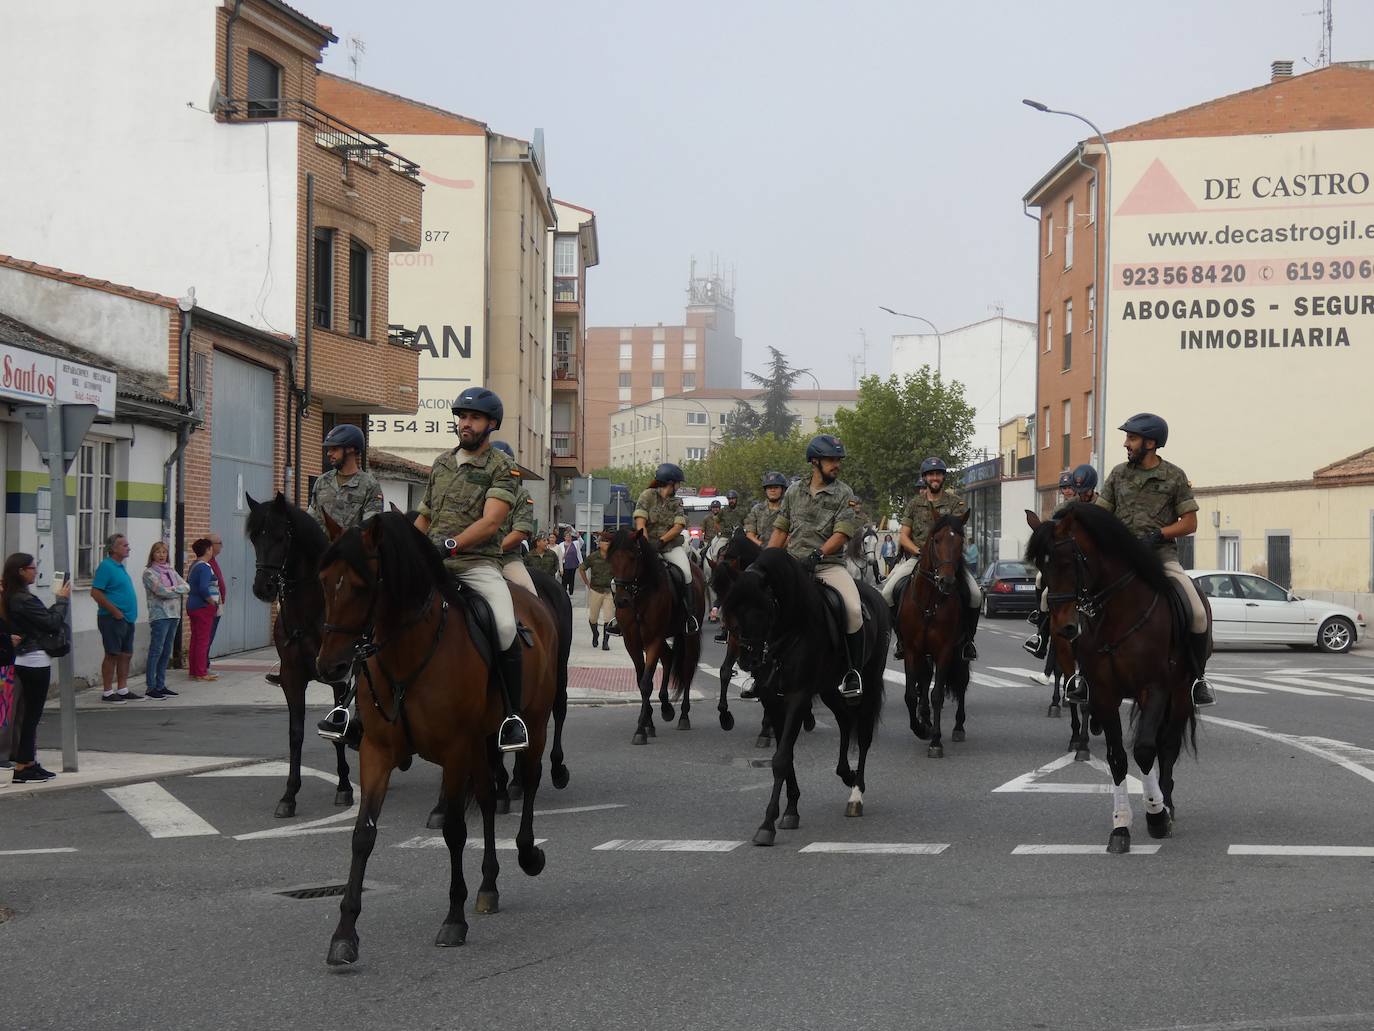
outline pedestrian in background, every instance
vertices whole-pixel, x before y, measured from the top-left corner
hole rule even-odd
[[[190,664],[189,673],[193,681],[214,681],[219,677],[208,670],[208,655],[221,602],[219,583],[210,560],[213,546],[209,538],[201,538],[191,543],[195,559],[188,576],[189,588],[187,611],[191,626]]]
[[[227,585],[217,559],[223,547],[222,537],[217,533],[211,532],[206,539],[210,542],[211,548],[208,559],[208,563],[212,570],[218,587],[218,599],[206,654],[206,670],[209,671],[209,651],[213,644],[218,628],[223,607],[227,602]]]
[[[0,581],[0,770],[13,769],[12,757],[17,754],[19,741],[18,708],[22,691],[17,681],[14,663],[15,656],[14,649],[19,640],[16,634],[12,636],[5,616],[3,604],[3,581]]]
[[[559,575],[558,557],[555,550],[550,547],[550,539],[548,535],[539,535],[535,540],[534,550],[525,556],[524,561],[528,568],[539,570],[556,579]]]
[[[893,566],[896,559],[897,551],[896,545],[890,533],[885,535],[880,550],[880,554],[884,562],[884,576],[890,575]]]
[[[575,578],[578,568],[582,563],[582,557],[579,542],[570,528],[565,534],[561,563],[563,585],[570,599],[573,595],[575,587]]]
[[[97,568],[91,586],[91,598],[98,605],[97,624],[105,653],[101,669],[103,689],[102,702],[137,700],[144,696],[128,690],[127,682],[134,641],[138,611],[136,591],[124,564],[130,552],[130,545],[124,534],[114,533],[107,538],[105,556]]]
[[[15,717],[18,721],[19,734],[13,755],[15,771],[13,777],[15,784],[51,780],[55,775],[41,766],[36,760],[36,732],[49,691],[51,658],[43,646],[65,641],[71,581],[66,579],[55,592],[54,605],[47,607],[29,591],[38,574],[33,555],[16,552],[7,558],[0,579],[3,588],[4,646],[13,648],[15,669],[19,687]],[[17,645],[10,634],[18,635]]]
[[[608,617],[614,616],[614,604],[611,599],[612,575],[608,554],[612,533],[604,531],[599,535],[597,550],[590,554],[580,571],[582,580],[587,589],[588,618],[592,635],[592,645],[595,649],[600,642],[602,650],[609,650],[610,623],[609,618],[603,627],[601,620],[603,610],[609,607]],[[604,643],[598,640],[599,633],[604,637]]]
[[[165,542],[159,541],[152,545],[142,579],[149,611],[150,637],[146,673],[146,697],[156,699],[174,696],[179,693],[166,687],[166,670],[170,660],[173,642],[180,623],[182,598],[189,593],[190,587],[169,563],[169,551]]]
[[[979,550],[975,541],[970,539],[964,549],[963,556],[965,564],[973,575],[977,577],[978,573],[979,559]]]

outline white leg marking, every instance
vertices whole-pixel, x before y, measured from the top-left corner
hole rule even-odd
[[[851,792],[849,798],[850,802],[863,802],[863,794],[857,785],[856,785],[851,788]]]
[[[1159,765],[1157,759],[1149,771],[1142,772],[1142,781],[1144,788],[1144,802],[1147,813],[1152,814],[1157,814],[1163,810],[1164,806],[1158,775]]]
[[[1132,813],[1127,786],[1124,780],[1121,784],[1113,786],[1113,829],[1129,828],[1132,820]]]

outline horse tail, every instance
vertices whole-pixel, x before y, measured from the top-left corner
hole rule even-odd
[[[573,633],[573,613],[571,601],[561,583],[548,574],[532,569],[530,575],[540,597],[552,611],[558,634],[558,646],[556,668],[556,688],[553,707],[555,726],[555,747],[551,756],[551,776],[556,787],[566,784],[568,772],[562,761],[561,730],[566,717],[568,705],[568,672]]]

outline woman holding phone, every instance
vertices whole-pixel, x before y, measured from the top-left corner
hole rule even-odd
[[[57,776],[42,767],[36,760],[36,732],[48,694],[52,660],[42,645],[65,634],[71,584],[65,577],[54,593],[56,600],[51,607],[46,606],[29,591],[38,573],[33,555],[15,552],[6,559],[0,579],[3,583],[3,606],[5,619],[13,633],[21,637],[15,648],[15,663],[19,686],[19,737],[14,756],[13,783],[26,783],[47,781]]]

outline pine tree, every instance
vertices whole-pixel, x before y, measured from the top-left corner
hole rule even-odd
[[[791,367],[785,354],[770,346],[770,369],[767,375],[752,372],[748,373],[749,378],[763,390],[762,406],[758,414],[757,433],[770,433],[780,438],[790,435],[799,422],[800,418],[789,410],[793,384],[798,377],[808,371]]]

